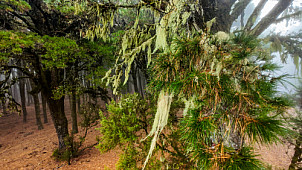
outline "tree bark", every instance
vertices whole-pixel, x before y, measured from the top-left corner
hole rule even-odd
[[[23,119],[24,124],[26,121],[27,123],[27,114],[26,103],[25,88],[25,81],[23,78],[19,80],[19,86],[20,92],[21,104]],[[19,73],[19,77],[22,77],[22,74],[19,70],[18,75]]]
[[[27,92],[31,91],[30,81],[28,80],[26,80],[25,83],[27,94],[27,106],[30,106],[33,102],[32,96]]]
[[[141,76],[142,76],[142,74],[139,68],[138,71],[138,75],[137,73],[138,77],[138,81],[139,91],[142,98],[144,99],[144,92],[143,81],[142,83],[143,80]]]
[[[302,154],[302,131],[300,131],[300,135],[298,139],[297,138],[294,150],[295,151],[291,161],[291,163],[289,167],[289,170],[301,169],[302,167],[299,167],[299,163],[300,165],[302,161],[302,156],[301,158]]]
[[[49,107],[50,113],[57,135],[59,143],[59,150],[62,150],[66,148],[66,146],[64,140],[69,134],[68,129],[68,121],[65,114],[64,107],[64,96],[58,99],[54,98],[53,93],[53,92],[60,84],[63,80],[63,74],[64,74],[63,70],[54,68],[51,70],[44,71],[40,68],[40,81],[42,92],[42,96],[43,94],[45,98]]]
[[[48,98],[47,99],[53,123],[56,130],[57,135],[59,143],[59,150],[61,150],[65,148],[66,146],[64,140],[69,134],[68,131],[68,122],[65,114],[64,107],[64,97],[58,100],[54,100],[49,93],[46,98]]]
[[[82,112],[81,111],[81,100],[79,95],[77,99],[77,103],[78,113]]]
[[[35,111],[36,121],[36,125],[38,126],[38,130],[39,130],[43,129],[43,125],[41,119],[41,114],[40,105],[39,98],[37,93],[36,93],[32,95],[34,100]]]
[[[77,103],[76,94],[74,87],[72,87],[71,102],[71,109],[72,125],[72,133],[74,134],[78,133],[77,117],[76,106]]]
[[[44,123],[48,123],[47,111],[47,107],[46,100],[44,96],[44,95],[41,94],[42,102],[42,107],[43,113]]]
[[[41,115],[40,104],[38,95],[38,91],[36,91],[36,87],[34,86],[36,86],[32,80],[30,80],[31,86],[33,90],[30,92],[33,97],[35,110],[36,124],[38,126],[38,130],[39,130],[43,129],[43,125],[41,119]]]

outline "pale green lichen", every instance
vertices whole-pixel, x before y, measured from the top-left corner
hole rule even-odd
[[[156,143],[158,136],[166,125],[167,125],[170,109],[171,104],[174,94],[173,92],[169,92],[165,90],[161,90],[161,91],[158,98],[157,110],[152,128],[150,132],[146,138],[142,140],[144,140],[148,137],[153,136],[149,152],[143,166],[143,170],[144,169],[148,161],[151,156],[154,149],[156,145]]]

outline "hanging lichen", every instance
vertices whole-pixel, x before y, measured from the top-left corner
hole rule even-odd
[[[163,4],[167,6],[163,9],[165,10],[160,9],[162,1],[154,1],[155,6],[147,4],[142,1],[138,4],[137,13],[137,17],[132,28],[126,31],[124,35],[122,40],[121,47],[120,56],[117,57],[115,68],[112,69],[119,75],[124,73],[125,77],[124,84],[127,83],[132,64],[135,60],[141,56],[147,56],[147,66],[149,66],[151,62],[152,58],[152,54],[156,53],[158,50],[163,51],[169,51],[172,44],[168,40],[174,39],[186,33],[187,25],[187,21],[191,15],[191,11],[195,8],[194,3],[189,3],[185,0],[169,0],[171,2]],[[145,25],[142,28],[139,24],[139,19],[140,11],[144,6],[153,10],[154,16],[155,24]],[[107,81],[107,83],[112,83],[113,91],[116,92],[120,84],[116,84],[120,81],[115,79],[121,76],[116,76],[110,77],[111,74],[106,74],[108,75],[102,79]],[[123,69],[116,69],[118,68],[125,68]],[[154,36],[154,30],[156,34]]]
[[[166,125],[167,125],[169,114],[171,104],[173,96],[174,95],[173,92],[165,91],[167,90],[162,90],[159,95],[158,99],[157,110],[152,128],[150,132],[146,138],[144,140],[148,137],[153,136],[149,152],[143,166],[143,170],[144,169],[148,161],[151,156],[153,151],[155,148],[158,137],[158,136]]]

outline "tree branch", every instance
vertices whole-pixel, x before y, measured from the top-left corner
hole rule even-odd
[[[10,65],[6,65],[2,67],[7,70],[14,69],[18,69],[19,70],[24,74],[30,77],[34,77],[35,76],[31,74],[28,70],[28,69],[14,65],[8,66]]]
[[[236,20],[239,16],[240,15],[242,14],[247,6],[251,1],[252,0],[243,0],[239,1],[238,3],[236,3],[232,13],[231,12],[231,17],[232,21]]]
[[[302,11],[297,11],[297,12],[287,15],[277,19],[276,20],[274,23],[278,23],[283,21],[285,19],[298,16],[301,15],[302,15]]]
[[[21,20],[27,25],[28,29],[29,29],[39,34],[40,35],[41,35],[40,31],[35,28],[35,27],[30,24],[31,23],[19,14],[14,11],[13,11],[11,12],[10,13],[10,14],[20,19]]]
[[[261,20],[250,32],[251,35],[258,36],[273,23],[274,23],[279,15],[294,1],[292,0],[279,0],[279,1],[269,13],[263,18]]]
[[[261,0],[256,7],[250,17],[249,17],[244,29],[244,30],[249,31],[250,31],[253,25],[255,24],[256,20],[260,14],[261,12],[268,0]]]

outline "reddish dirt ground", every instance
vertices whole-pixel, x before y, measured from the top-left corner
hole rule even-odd
[[[33,106],[28,106],[28,123],[22,123],[22,116],[18,116],[17,114],[11,114],[6,116],[0,117],[0,170],[13,169],[61,169],[65,170],[70,169],[115,169],[115,165],[121,152],[120,150],[116,149],[106,153],[102,154],[94,147],[85,150],[81,156],[72,160],[71,165],[69,165],[65,162],[59,162],[52,159],[51,157],[53,149],[57,147],[57,137],[51,120],[46,124],[44,124],[44,130],[37,130],[35,123],[34,111]],[[291,156],[293,155],[293,149],[288,149],[287,144],[277,144],[279,145],[267,146],[256,146],[258,154],[260,154],[260,159],[268,164],[272,165],[273,169],[286,169],[289,165]],[[90,129],[86,140],[84,144],[86,147],[96,143],[96,137],[100,133],[94,128]],[[66,108],[69,122],[71,122],[69,113],[69,108]],[[47,118],[51,119],[50,114]]]
[[[120,152],[118,149],[102,154],[94,147],[85,150],[81,156],[72,160],[71,165],[69,165],[65,162],[58,162],[51,158],[54,148],[57,148],[57,141],[58,141],[50,115],[48,115],[49,123],[44,124],[44,129],[38,131],[35,122],[34,110],[33,106],[27,107],[28,115],[28,123],[22,123],[22,116],[18,116],[17,114],[11,114],[6,116],[0,117],[0,170],[21,169],[61,169],[65,170],[70,169],[115,169],[115,165],[118,160]],[[89,130],[86,141],[84,142],[84,146],[90,146],[96,143],[96,137],[100,133],[95,129],[97,126]],[[71,122],[69,112],[68,113],[69,108],[66,108],[67,112],[68,121]],[[70,123],[69,127],[71,127]]]

